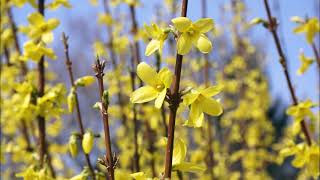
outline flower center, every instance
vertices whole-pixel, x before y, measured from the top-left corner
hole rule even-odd
[[[157,90],[161,91],[164,87],[164,85],[162,84],[157,84],[156,87]]]

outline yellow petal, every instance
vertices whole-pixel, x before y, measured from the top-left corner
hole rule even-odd
[[[183,17],[177,17],[179,18],[175,18],[171,20],[177,30],[181,32],[186,32],[189,28],[191,26],[192,22],[189,18]]]
[[[59,27],[60,21],[58,19],[54,18],[51,19],[50,18],[47,22],[48,28],[48,30],[52,30],[56,28],[58,25]]]
[[[316,32],[313,26],[311,25],[310,25],[307,32],[306,33],[306,38],[308,43],[311,44],[312,44],[313,40],[314,36],[315,38]]]
[[[184,55],[190,52],[192,45],[192,37],[187,34],[188,33],[183,33],[179,38],[177,43],[178,53],[178,54],[183,55]]]
[[[192,172],[196,173],[203,172],[207,169],[206,168],[204,165],[200,165],[190,162],[183,162],[179,164],[178,164],[173,167],[173,170],[178,170],[184,172]]]
[[[196,47],[203,53],[205,53],[205,54],[210,52],[212,48],[212,44],[211,41],[204,35],[202,33],[196,43]]]
[[[187,149],[186,145],[182,139],[178,138],[176,139],[175,139],[173,151],[172,165],[174,165],[179,164],[183,162],[186,156],[186,153]]]
[[[296,154],[295,158],[292,162],[292,164],[294,167],[301,168],[306,162],[306,157],[303,153],[300,153]]]
[[[185,105],[189,105],[193,103],[194,103],[194,102],[198,97],[200,93],[198,91],[192,90],[191,92],[183,96],[183,101]]]
[[[145,51],[145,55],[148,56],[149,56],[153,53],[160,48],[160,42],[158,40],[154,40],[154,39],[150,41],[147,46]]]
[[[158,98],[157,97],[159,93],[156,89],[150,86],[144,86],[134,91],[131,96],[130,101],[133,103],[141,103],[148,102],[156,98]]]
[[[164,87],[169,88],[171,85],[173,78],[173,73],[166,67],[165,67],[161,69],[159,73],[159,77],[161,81],[166,86]]]
[[[192,25],[194,25],[196,29],[202,33],[205,33],[213,29],[214,27],[214,23],[213,19],[209,18],[203,18],[198,20]]]
[[[201,98],[200,102],[199,103],[200,106],[202,111],[210,115],[214,116],[218,116],[222,114],[223,110],[219,102],[214,99],[208,98]]]
[[[190,108],[189,118],[185,123],[184,125],[190,127],[202,127],[203,121],[204,119],[204,115],[201,111],[200,107],[198,103],[194,103],[192,104],[191,105],[191,110]]]
[[[219,85],[215,86],[212,86],[205,89],[201,91],[201,94],[207,97],[211,97],[216,95],[221,92],[221,91],[223,87]]]
[[[297,113],[298,109],[297,107],[293,106],[289,107],[286,111],[286,114],[289,115],[293,115]]]
[[[305,32],[306,31],[306,27],[303,23],[303,25],[301,25],[297,27],[293,30],[293,32],[298,34],[299,33]]]
[[[47,43],[47,44],[52,42],[53,40],[53,33],[51,32],[49,32],[44,34],[43,33],[42,37],[41,37],[43,42]]]
[[[156,87],[158,82],[159,82],[158,75],[155,69],[154,69],[150,66],[144,62],[141,62],[137,67],[137,74],[142,81],[151,86],[152,86]]]
[[[163,89],[159,94],[155,101],[155,107],[158,109],[160,109],[162,105],[166,95],[167,90],[165,89]]]
[[[35,26],[39,26],[44,23],[44,18],[40,13],[36,12],[34,13],[33,13],[28,16],[28,20],[31,25]]]

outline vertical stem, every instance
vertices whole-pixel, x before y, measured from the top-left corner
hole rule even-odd
[[[316,45],[313,41],[311,45],[316,59],[316,60],[318,67],[318,74],[320,74],[320,58],[319,53],[317,49]],[[319,79],[318,86],[318,102],[320,105],[320,76],[318,76],[318,81]],[[320,106],[319,109],[320,111]]]
[[[169,119],[168,136],[168,140],[166,149],[165,168],[165,178],[167,178],[171,179],[172,164],[172,160],[174,141],[174,135],[175,125],[176,113],[179,106],[179,104],[181,100],[179,90],[181,73],[183,56],[177,53],[176,58],[175,73],[173,85],[173,89],[171,91],[170,103],[169,107],[170,111]],[[182,3],[181,16],[185,18],[187,14],[187,10],[188,0],[183,0]]]
[[[45,121],[44,117],[40,116],[38,116],[38,122],[39,140],[39,149],[40,163],[40,167],[43,168],[44,166],[44,159],[46,152],[45,131],[46,133]],[[45,83],[45,76],[44,61],[44,57],[43,55],[38,63],[38,96],[41,97],[44,95]],[[44,1],[46,0],[39,0],[38,3],[38,12],[44,16]]]
[[[104,74],[103,71],[105,66],[105,62],[100,62],[100,60],[98,58],[93,66],[94,71],[95,71],[98,82],[100,99],[101,99],[101,106],[102,104],[100,111],[102,117],[104,128],[105,143],[106,149],[106,153],[105,157],[106,157],[108,176],[105,178],[108,179],[108,177],[112,180],[114,180],[114,165],[111,146],[110,132],[108,114],[108,105],[104,102],[103,95],[104,89],[103,78]]]
[[[68,38],[63,32],[62,37],[62,39],[64,46],[65,59],[65,63],[67,67],[68,72],[71,85],[73,87],[75,86],[74,82],[74,78],[72,68],[72,62],[69,56],[69,49]],[[76,91],[74,92],[75,98],[76,109],[77,117],[77,121],[79,126],[81,137],[83,137],[84,133],[84,129],[81,114],[77,92]],[[95,175],[94,170],[90,161],[90,158],[89,154],[84,153],[86,161],[93,179],[94,180],[95,180]]]
[[[264,0],[264,3],[268,18],[269,24],[269,29],[272,34],[273,38],[275,42],[279,57],[280,57],[280,63],[283,69],[287,83],[290,93],[294,106],[298,104],[298,100],[295,93],[289,74],[287,66],[287,60],[285,56],[281,47],[280,41],[276,31],[277,25],[276,19],[271,15],[271,11],[269,7],[268,0]],[[303,132],[306,138],[308,145],[311,145],[312,143],[311,137],[307,126],[305,120],[302,120],[300,124]]]
[[[136,73],[134,71],[135,67],[135,63],[136,65],[140,63],[140,49],[138,41],[136,41],[134,40],[132,48],[132,52],[133,56],[131,67],[131,82],[132,90],[136,89],[135,88],[135,75]],[[134,159],[135,171],[140,171],[139,159],[140,159],[138,151],[138,144],[137,140],[138,128],[137,114],[136,105],[133,105],[134,121],[134,146],[135,144],[134,151]],[[129,7],[130,9],[130,13],[132,25],[131,30],[134,37],[137,34],[138,28],[136,17],[136,14],[134,5],[130,5]],[[142,86],[142,81],[140,81],[140,86]]]
[[[134,148],[133,167],[133,171],[137,172],[140,171],[140,167],[139,162],[140,157],[138,151],[138,128],[137,113],[136,104],[133,104],[132,106],[133,116],[134,134]],[[131,60],[131,70],[130,72],[131,86],[133,92],[135,88],[135,76],[136,72],[133,70],[135,69],[134,56],[133,56]],[[132,51],[133,51],[133,47],[131,46]]]
[[[17,27],[14,21],[13,16],[11,10],[11,8],[9,7],[7,8],[7,12],[9,19],[9,23],[11,27],[13,35],[14,42],[15,48],[19,55],[21,55],[21,51],[20,46],[17,35]],[[26,75],[28,70],[27,69],[26,64],[22,61],[20,61],[21,68],[22,74],[22,76],[25,76]]]

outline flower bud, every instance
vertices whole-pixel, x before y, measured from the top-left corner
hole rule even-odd
[[[83,137],[82,141],[82,145],[83,151],[87,154],[89,154],[91,151],[93,147],[94,143],[94,137],[92,133],[90,132],[86,132]]]
[[[76,86],[88,86],[92,84],[95,80],[93,76],[85,76],[83,77],[82,77],[76,80],[75,83]]]
[[[71,135],[69,139],[69,145],[68,143],[70,154],[71,152],[72,157],[76,157],[78,153],[77,141],[77,137],[75,135]]]

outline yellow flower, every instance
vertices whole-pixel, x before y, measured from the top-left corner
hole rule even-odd
[[[148,56],[149,56],[157,50],[158,50],[160,55],[162,54],[163,44],[166,39],[167,39],[168,35],[168,31],[167,31],[164,29],[159,28],[157,25],[152,23],[151,26],[149,26],[145,25],[145,29],[149,37],[153,38],[152,39],[148,44],[145,51],[145,55]]]
[[[320,32],[320,27],[319,20],[315,17],[316,18],[311,18],[294,29],[294,33],[306,33],[306,36],[307,42],[311,44],[312,43],[314,38],[316,35],[316,34]]]
[[[320,174],[320,164],[319,160],[320,156],[320,148],[317,144],[313,144],[310,146],[304,143],[296,144],[290,143],[292,144],[285,148],[280,151],[280,156],[285,157],[289,156],[294,155],[294,160],[293,158],[292,164],[294,167],[299,168],[306,167],[308,174],[316,179]]]
[[[185,160],[187,152],[187,147],[183,140],[179,138],[175,139],[173,151],[172,167],[174,171],[178,171],[177,170],[185,172],[202,172],[206,169],[204,166],[195,164],[196,163],[189,162],[185,162]]]
[[[295,121],[299,122],[305,118],[306,117],[314,118],[314,116],[310,108],[314,107],[315,105],[311,100],[307,100],[303,102],[301,102],[297,105],[294,105],[288,108],[286,112],[287,114],[292,116],[293,118],[294,116]]]
[[[305,56],[304,53],[301,53],[299,57],[299,59],[301,62],[301,64],[298,70],[297,69],[297,74],[300,75],[301,75],[308,70],[309,66],[315,61],[313,59]]]
[[[16,174],[16,177],[23,177],[24,180],[32,180],[37,177],[37,176],[36,172],[35,172],[33,167],[31,166],[27,168],[22,172]]]
[[[172,19],[172,24],[173,22],[174,26],[181,34],[178,40],[177,45],[178,53],[182,55],[184,55],[190,52],[193,43],[202,53],[208,53],[210,52],[212,48],[212,44],[210,40],[206,37],[204,33],[208,32],[214,28],[214,21],[210,18],[203,18],[193,23],[192,22],[191,20],[185,17],[177,17],[179,18]]]
[[[56,28],[60,23],[58,19],[53,18],[48,20],[49,21],[45,21],[45,19],[40,13],[36,12],[28,16],[28,20],[30,25],[27,28],[27,33],[29,37],[34,39],[41,38],[42,41],[46,43],[49,43],[53,41],[53,35],[52,30]]]
[[[137,74],[139,77],[146,85],[138,89],[133,92],[130,99],[132,103],[143,103],[151,101],[155,99],[155,107],[160,109],[162,105],[166,95],[167,90],[170,86],[172,82],[173,75],[171,71],[167,68],[162,68],[159,73],[155,72],[157,71],[151,67],[147,64],[143,62],[137,66]]]
[[[183,96],[183,100],[186,105],[190,105],[190,109],[189,118],[185,123],[186,126],[197,127],[201,127],[204,116],[203,112],[212,116],[218,116],[222,114],[223,110],[220,104],[217,100],[211,98],[211,97],[216,95],[221,91],[222,87],[220,86],[212,86],[207,88],[192,89],[191,92]]]
[[[51,48],[47,48],[42,41],[36,44],[32,41],[28,41],[24,44],[23,49],[24,49],[24,53],[20,58],[20,60],[26,61],[30,59],[35,61],[38,62],[42,56],[46,56],[50,58],[51,59],[55,59],[57,58],[54,52]]]
[[[55,0],[53,1],[47,5],[46,4],[46,8],[47,8],[51,10],[55,10],[61,6],[63,6],[67,8],[72,8],[72,7],[68,0]]]
[[[102,13],[104,14],[99,14],[98,19],[98,23],[102,25],[106,25],[108,26],[112,25],[113,21],[113,19],[111,15],[109,14]]]
[[[85,154],[89,154],[91,151],[93,147],[94,143],[94,137],[92,133],[90,132],[86,132],[83,136],[82,143],[82,147]]]

